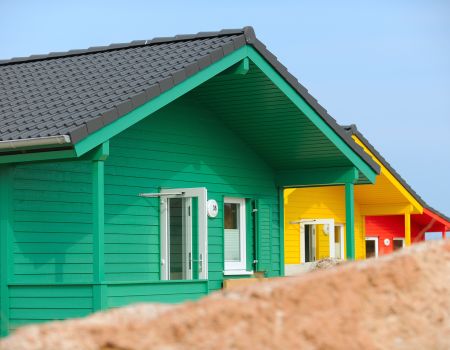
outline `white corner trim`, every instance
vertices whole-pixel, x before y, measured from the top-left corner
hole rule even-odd
[[[223,271],[224,276],[230,276],[247,275],[253,275],[254,272],[253,271],[239,270],[225,270],[227,271]]]

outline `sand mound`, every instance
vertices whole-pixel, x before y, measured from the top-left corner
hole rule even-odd
[[[317,270],[329,269],[339,265],[341,265],[345,263],[345,261],[333,258],[327,258],[319,260],[318,261],[314,263],[313,267],[311,269],[312,271]]]
[[[169,307],[150,305],[138,305],[94,315],[83,320],[72,320],[22,328],[0,344],[1,350],[42,349],[110,349],[161,349],[168,350],[191,349],[424,349],[450,349],[450,239],[446,242],[420,244],[385,258],[345,264],[332,269],[312,272],[295,277],[276,280],[212,295],[198,302]]]

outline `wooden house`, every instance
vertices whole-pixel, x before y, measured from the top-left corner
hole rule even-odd
[[[143,301],[174,302],[198,298],[221,288],[225,280],[252,277],[255,273],[268,277],[284,275],[283,189],[287,187],[316,184],[343,184],[346,189],[348,220],[352,221],[354,184],[373,183],[380,169],[256,37],[251,26],[242,29],[184,35],[9,60],[0,62],[0,309],[2,335],[23,324],[83,316],[94,311]]]
[[[353,125],[345,128],[357,144],[379,165],[381,170],[374,184],[361,184],[355,186],[354,205],[354,242],[349,242],[347,232],[348,220],[346,212],[345,190],[343,186],[306,186],[302,188],[285,189],[285,252],[286,274],[292,274],[308,268],[308,263],[328,257],[343,259],[349,258],[347,248],[350,243],[355,244],[356,260],[387,253],[424,238],[424,233],[436,230],[443,232],[450,229],[449,220],[443,214],[439,214],[421,199],[417,194],[357,129]]]

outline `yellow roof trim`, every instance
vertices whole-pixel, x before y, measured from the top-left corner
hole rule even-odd
[[[363,148],[366,153],[370,155],[373,160],[379,165],[381,170],[380,172],[380,176],[385,176],[388,181],[392,183],[392,184],[401,194],[413,207],[412,213],[416,213],[423,214],[423,207],[410,193],[395,177],[382,163],[364,144],[356,135],[352,135],[352,137],[357,144]]]

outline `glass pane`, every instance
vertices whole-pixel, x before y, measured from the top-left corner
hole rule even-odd
[[[224,228],[227,229],[238,229],[239,204],[235,203],[225,203],[224,224]]]
[[[335,251],[335,257],[338,259],[342,259],[341,244],[341,227],[337,226],[335,226],[334,229],[334,233]]]
[[[376,244],[374,240],[366,240],[366,258],[376,257]]]
[[[403,240],[400,240],[396,239],[398,240],[393,240],[393,246],[394,250],[398,250],[403,248]]]
[[[236,203],[225,203],[224,224],[224,245],[225,261],[230,262],[239,262],[241,254],[240,253],[240,238],[239,217],[240,205]]]
[[[185,255],[186,247],[185,249],[186,240],[184,236],[185,232],[185,228],[184,226],[185,220],[183,206],[183,198],[172,198],[168,199],[169,205],[169,262],[170,260],[169,277],[170,280],[180,280],[184,278],[184,269],[183,262],[186,258]]]
[[[315,230],[314,225],[305,225],[305,262],[314,262],[316,259],[316,245]]]
[[[334,235],[335,239],[335,243],[340,243],[340,228],[335,226],[334,231],[335,229]]]

